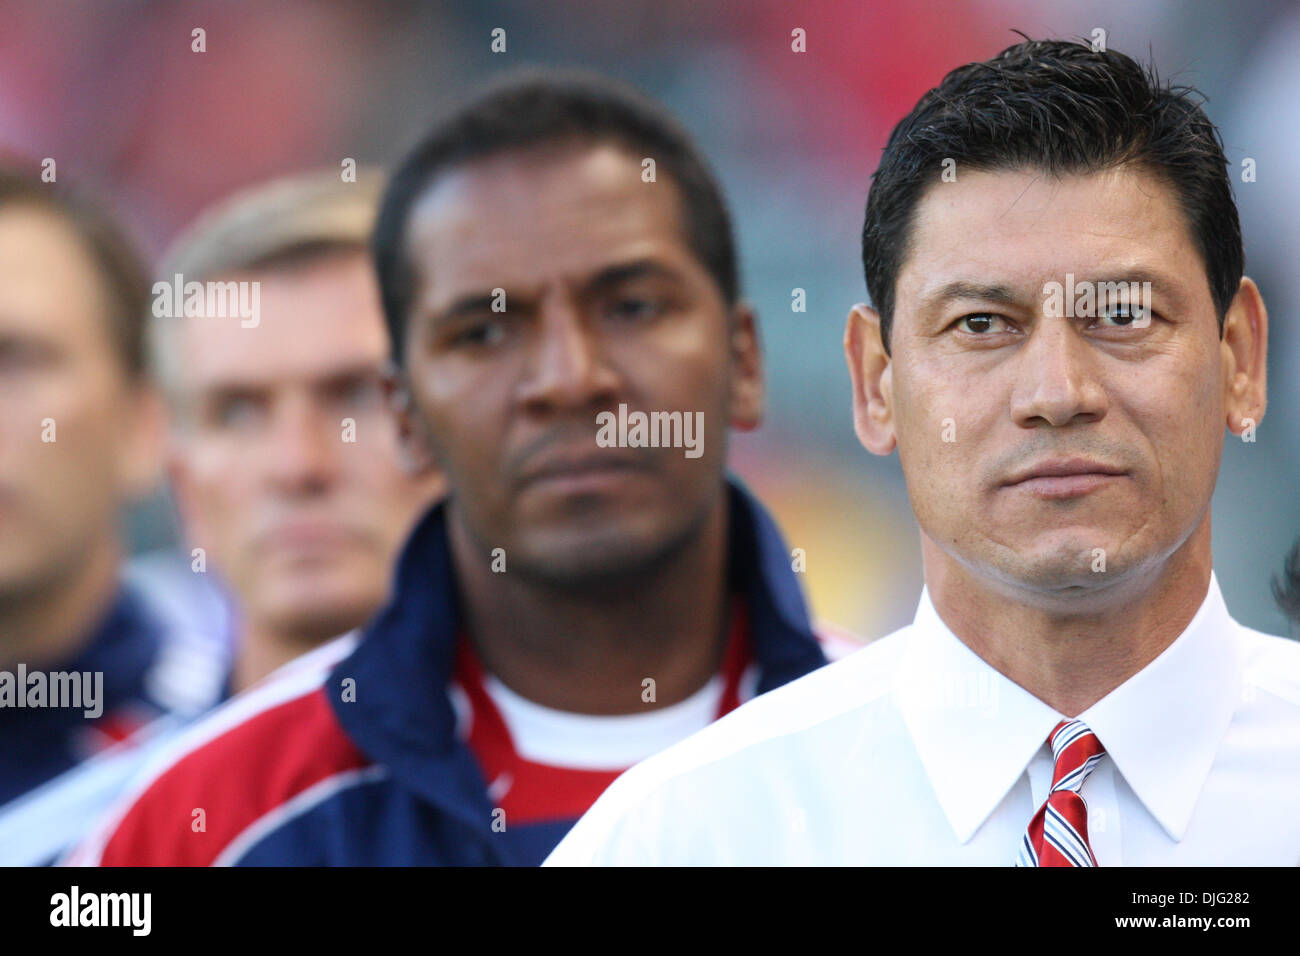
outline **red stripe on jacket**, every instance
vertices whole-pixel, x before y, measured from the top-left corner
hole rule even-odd
[[[117,825],[105,845],[99,863],[103,866],[210,866],[237,837],[260,818],[326,778],[370,764],[338,726],[324,688],[319,688],[251,716],[175,762],[140,795]]]

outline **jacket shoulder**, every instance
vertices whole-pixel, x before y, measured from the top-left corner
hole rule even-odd
[[[73,865],[206,865],[234,861],[233,848],[247,843],[250,835],[267,832],[305,799],[364,769],[370,762],[345,735],[334,714],[324,684],[331,667],[356,644],[349,634],[289,664],[258,685],[236,697],[180,735],[140,776],[99,830],[66,860]]]

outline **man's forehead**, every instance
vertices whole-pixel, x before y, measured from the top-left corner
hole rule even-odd
[[[385,353],[369,354],[355,350],[315,350],[269,359],[258,357],[245,362],[231,361],[231,352],[206,350],[201,345],[186,350],[187,368],[182,370],[183,380],[191,391],[200,392],[231,388],[267,391],[325,386],[344,378],[381,374],[385,366]]]
[[[1203,272],[1189,228],[1171,189],[1159,178],[1140,171],[1117,169],[1088,174],[1055,177],[1039,170],[973,171],[958,175],[958,182],[932,184],[918,205],[907,256],[899,275],[899,292],[924,297],[957,279],[1011,287],[1040,286],[1046,277],[1062,281],[1067,273],[1094,280],[1112,278],[1104,273],[1196,269]]]
[[[935,181],[926,190],[918,207],[918,214],[928,212],[932,215],[945,209],[980,217],[991,217],[1006,225],[1027,226],[1044,217],[1055,219],[1068,212],[1069,218],[1112,219],[1118,221],[1123,213],[1167,211],[1171,213],[1177,210],[1175,192],[1165,180],[1150,170],[1129,165],[1081,173],[1055,173],[1035,167],[960,171],[952,182]]]
[[[79,355],[96,363],[108,360],[120,366],[121,353],[113,338],[113,325],[109,317],[108,292],[88,250],[84,248],[74,229],[55,214],[38,207],[15,205],[0,209],[0,337],[13,337],[52,345],[68,355]]]
[[[291,286],[280,287],[270,275],[233,277],[234,281],[262,281],[259,322],[253,327],[243,327],[241,317],[192,316],[168,320],[178,322],[183,361],[181,372],[196,388],[238,383],[268,387],[281,383],[321,381],[356,368],[381,368],[387,356],[387,334],[378,302],[358,289],[355,296],[322,300],[293,293]]]
[[[83,307],[87,302],[96,308],[103,307],[103,297],[93,261],[80,244],[74,231],[56,215],[35,207],[14,206],[0,209],[0,297],[7,322],[15,326],[39,326],[50,332],[52,322],[58,318],[84,313],[98,325],[99,317]],[[64,323],[56,323],[61,331],[83,331],[62,328]]]
[[[500,287],[528,288],[554,281],[579,281],[613,265],[650,257],[689,258],[681,222],[679,190],[669,178],[656,176],[656,182],[643,182],[640,162],[618,147],[602,145],[504,154],[444,173],[413,208],[407,251],[414,263],[426,304],[444,304],[462,294]]]

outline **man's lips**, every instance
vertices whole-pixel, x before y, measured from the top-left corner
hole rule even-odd
[[[1126,474],[1125,470],[1091,459],[1072,457],[1045,460],[1028,467],[1012,476],[1005,484],[1017,484],[1026,480],[1038,478],[1050,478],[1092,474],[1118,476]]]
[[[648,472],[647,464],[637,455],[585,452],[576,454],[554,454],[530,463],[520,474],[517,485],[521,488],[541,485],[567,491],[598,490]]]
[[[285,551],[313,551],[330,549],[355,544],[360,537],[354,529],[331,522],[317,521],[295,521],[278,525],[263,532],[256,539],[258,550]]]
[[[1067,498],[1085,494],[1125,477],[1129,473],[1123,469],[1091,459],[1073,457],[1054,459],[1039,462],[1018,472],[1004,483],[1004,487],[1016,488],[1046,498]]]

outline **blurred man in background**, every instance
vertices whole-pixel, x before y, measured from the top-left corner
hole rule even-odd
[[[213,705],[221,695],[227,663],[214,647],[179,629],[139,589],[122,583],[124,545],[118,523],[121,506],[151,490],[159,475],[162,433],[160,404],[144,373],[144,319],[150,295],[146,273],[126,237],[99,207],[41,178],[41,171],[0,164],[0,424],[0,865],[49,863],[116,794],[153,738]]]
[[[755,313],[740,301],[730,221],[719,188],[686,133],[656,105],[600,79],[545,76],[508,81],[440,125],[404,162],[386,194],[374,241],[386,313],[401,373],[391,386],[411,458],[446,474],[448,499],[423,517],[399,559],[394,600],[355,642],[335,641],[283,679],[270,682],[207,721],[76,858],[109,864],[537,864],[621,770],[713,721],[747,699],[821,666],[826,658],[811,628],[787,547],[761,505],[726,475],[727,428],[756,428],[764,403]],[[677,415],[679,441],[656,442],[600,433],[601,422],[648,412]],[[206,808],[206,829],[192,828],[194,807]],[[700,426],[687,442],[686,421]]]
[[[161,281],[173,290],[202,287],[204,309],[155,308],[150,331],[151,359],[171,414],[169,473],[193,559],[200,568],[210,564],[234,599],[236,657],[231,689],[241,691],[283,663],[364,623],[384,602],[396,553],[417,514],[442,488],[436,471],[412,476],[400,466],[396,429],[384,406],[381,382],[390,347],[367,245],[383,181],[377,173],[363,169],[355,182],[344,182],[337,170],[292,177],[247,189],[208,211],[178,240],[161,271]],[[256,304],[256,314],[185,314],[208,310],[208,288],[222,292],[212,302]]]

